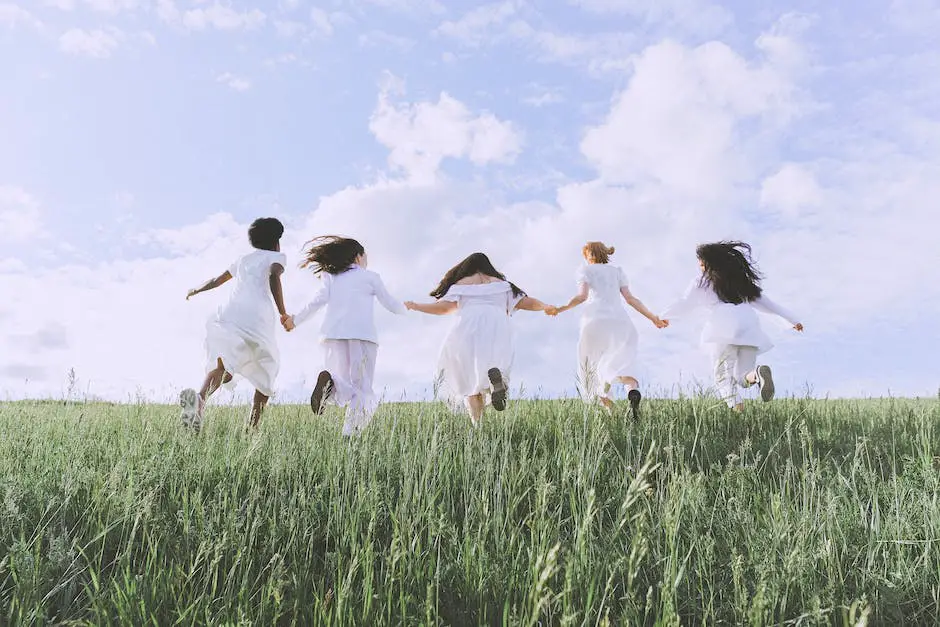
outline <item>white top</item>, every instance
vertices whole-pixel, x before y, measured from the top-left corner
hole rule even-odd
[[[466,308],[487,307],[496,308],[509,316],[513,315],[516,305],[522,300],[523,296],[515,296],[509,282],[501,280],[479,284],[455,284],[450,287],[447,292],[440,300],[458,303],[457,316],[461,315]]]
[[[607,264],[590,264],[579,267],[577,274],[577,285],[587,285],[589,289],[587,299],[582,308],[582,321],[609,318],[621,319],[629,317],[622,294],[621,289],[628,286],[627,278],[623,270],[618,266]]]
[[[271,269],[274,263],[286,268],[286,255],[280,252],[257,249],[236,260],[228,269],[234,280],[234,285],[227,303],[218,308],[217,320],[231,324],[244,331],[250,337],[272,337],[276,321],[274,304],[270,286]]]
[[[354,339],[378,343],[378,336],[374,320],[374,300],[376,299],[390,312],[400,315],[405,314],[407,310],[402,302],[394,298],[387,290],[379,275],[354,264],[350,269],[337,275],[322,273],[323,285],[309,304],[294,317],[295,324],[299,325],[311,317],[322,308],[326,306],[326,313],[321,328],[321,339],[338,340]]]
[[[756,312],[758,311],[779,316],[794,326],[799,322],[797,316],[763,294],[754,301],[738,304],[725,303],[721,301],[711,286],[700,286],[700,280],[696,279],[691,282],[682,298],[668,308],[660,317],[668,320],[686,315],[700,308],[708,310],[708,318],[702,333],[701,340],[703,344],[750,346],[756,347],[761,353],[774,346],[761,328]]]

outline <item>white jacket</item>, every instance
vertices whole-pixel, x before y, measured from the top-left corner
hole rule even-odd
[[[326,312],[321,328],[321,340],[360,340],[378,343],[378,337],[374,319],[374,302],[376,298],[389,311],[395,314],[404,314],[407,310],[402,302],[394,298],[388,291],[377,273],[364,269],[354,264],[350,269],[337,275],[322,273],[323,285],[309,304],[294,317],[294,324],[299,325],[317,313],[321,308],[326,307]]]

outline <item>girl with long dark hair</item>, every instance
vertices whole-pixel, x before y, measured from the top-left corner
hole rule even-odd
[[[502,411],[506,406],[509,381],[514,359],[514,345],[510,318],[516,310],[546,311],[546,304],[528,296],[496,269],[485,254],[477,252],[470,255],[448,271],[430,295],[437,300],[433,303],[422,304],[409,301],[404,304],[408,309],[432,315],[457,314],[457,320],[445,338],[440,354],[438,368],[444,395],[453,400],[464,399],[474,425],[479,425],[488,398],[495,410]]]
[[[556,308],[550,307],[546,313],[553,316],[585,303],[580,323],[578,350],[581,391],[585,401],[599,400],[609,412],[615,406],[609,395],[612,384],[621,383],[626,388],[633,418],[637,418],[642,397],[636,377],[636,364],[638,337],[637,331],[624,304],[628,305],[644,316],[658,328],[664,328],[664,323],[647,309],[644,305],[629,289],[626,275],[621,267],[608,263],[616,249],[596,240],[583,246],[582,253],[586,264],[579,268],[577,275],[578,292],[566,305]]]
[[[368,258],[363,245],[354,239],[336,236],[322,236],[308,242],[301,268],[311,268],[315,275],[321,276],[323,283],[312,302],[295,316],[288,316],[281,320],[288,332],[325,307],[326,311],[321,328],[321,340],[325,354],[325,366],[318,376],[310,401],[312,411],[320,415],[328,401],[346,407],[343,436],[359,434],[370,422],[377,406],[373,385],[378,347],[378,338],[374,318],[375,299],[393,314],[407,313],[403,303],[390,295],[379,275],[367,269]]]
[[[685,315],[699,308],[706,308],[709,313],[702,335],[702,344],[709,348],[713,360],[716,385],[719,394],[736,412],[744,409],[737,388],[758,385],[763,402],[771,401],[776,393],[770,366],[757,364],[757,356],[772,348],[773,344],[762,329],[757,315],[758,311],[776,315],[784,319],[796,330],[802,332],[804,327],[793,314],[767,297],[760,286],[761,276],[751,257],[751,246],[735,240],[699,245],[696,251],[702,276],[692,282],[681,299],[670,307],[660,316],[668,326],[671,319]]]

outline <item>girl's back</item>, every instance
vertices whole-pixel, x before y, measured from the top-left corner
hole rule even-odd
[[[620,289],[628,285],[625,273],[619,266],[608,264],[589,264],[580,268],[578,274],[578,282],[589,286],[588,299],[585,304],[584,317],[623,317],[627,315]]]
[[[266,321],[274,317],[273,299],[270,286],[271,268],[272,264],[280,264],[286,268],[286,255],[279,252],[257,249],[241,257],[228,269],[234,280],[234,284],[229,301],[220,312],[220,318],[242,320],[246,322],[262,319]]]

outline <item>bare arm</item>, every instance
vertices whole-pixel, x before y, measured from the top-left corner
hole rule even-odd
[[[539,300],[531,297],[525,296],[516,304],[515,309],[529,311],[545,311],[548,307],[546,304]]]
[[[212,290],[222,285],[232,278],[231,274],[228,270],[220,275],[208,281],[198,288],[193,289],[188,292],[186,299],[189,300],[191,297],[203,292]]]
[[[551,308],[546,312],[550,315],[555,315],[574,308],[587,301],[589,293],[589,284],[581,282],[580,285],[580,289],[579,293],[572,297],[566,305],[556,308]]]
[[[286,310],[284,305],[283,292],[281,277],[284,271],[284,267],[279,262],[271,265],[271,271],[269,279],[270,288],[276,307],[282,319],[287,316]]]
[[[411,301],[406,301],[404,304],[407,309],[410,310],[432,315],[446,315],[454,312],[459,308],[456,302],[442,300],[432,303],[418,303]]]
[[[628,287],[623,286],[620,291],[626,303],[653,323],[658,328],[662,328],[665,326],[660,318],[649,311],[641,301],[631,293]]]

